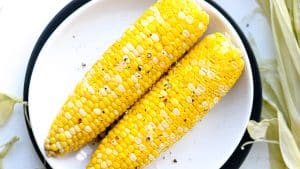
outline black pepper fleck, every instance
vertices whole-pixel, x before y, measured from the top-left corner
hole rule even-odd
[[[141,71],[142,70],[142,66],[140,64],[138,67],[138,71]]]
[[[81,66],[83,68],[85,68],[86,67],[86,63],[83,63],[82,61]]]
[[[169,100],[166,98],[162,101],[165,103]]]
[[[178,162],[177,159],[173,159],[173,163],[177,163]]]

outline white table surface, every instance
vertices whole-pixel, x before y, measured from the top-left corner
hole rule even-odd
[[[70,0],[0,0],[0,92],[4,92],[18,96],[22,96],[24,79],[26,69],[30,54],[35,43],[41,32],[49,21],[63,6],[67,4]],[[253,48],[259,56],[257,56],[257,60],[261,60],[270,57],[274,56],[274,48],[271,36],[271,31],[267,24],[266,20],[257,11],[258,6],[255,0],[214,0],[221,6],[232,16],[242,29],[247,36],[250,37],[252,43],[255,42],[256,44]],[[0,145],[8,140],[13,136],[19,136],[21,139],[15,146],[9,155],[4,161],[4,169],[37,169],[43,166],[38,157],[31,143],[26,127],[23,114],[23,110],[21,106],[16,106],[13,116],[4,128],[0,128]],[[254,145],[242,166],[241,169],[257,169],[255,168],[265,169],[269,169],[268,158],[268,150],[266,144],[260,143]]]

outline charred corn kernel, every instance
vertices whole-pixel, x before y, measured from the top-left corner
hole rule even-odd
[[[85,144],[89,142],[102,132],[114,121],[145,93],[162,74],[196,42],[206,29],[209,21],[208,15],[198,7],[196,3],[190,0],[160,0],[151,7],[127,30],[123,34],[103,55],[85,75],[83,79],[79,82],[74,91],[68,98],[55,119],[48,135],[48,140],[56,140],[51,142],[45,142],[45,149],[47,154],[51,156],[58,156],[78,149]],[[182,13],[191,18],[187,20],[178,17],[178,13]],[[183,35],[187,31],[193,36],[187,37]],[[57,143],[63,145],[58,148],[52,145]],[[199,28],[198,24],[203,24],[203,27]],[[106,166],[108,162],[99,165]],[[72,135],[68,134],[72,131]]]
[[[100,144],[96,151],[95,151],[87,168],[91,169],[99,163],[109,160],[114,164],[124,165],[124,168],[130,169],[141,168],[145,166],[157,158],[162,152],[166,150],[182,137],[216,104],[219,99],[223,97],[236,82],[240,76],[244,67],[244,63],[239,50],[232,45],[229,39],[220,33],[215,33],[206,37],[197,45],[175,66],[170,70],[168,74],[155,84],[151,91],[138,101],[109,133]],[[109,148],[113,151],[117,151],[119,153],[108,158],[99,157],[99,154],[105,154],[106,152],[101,151],[105,148]],[[125,129],[129,133],[125,135],[120,135]],[[110,144],[113,139],[117,140],[116,144]],[[163,107],[158,106],[163,103]],[[123,154],[122,156],[117,154]]]

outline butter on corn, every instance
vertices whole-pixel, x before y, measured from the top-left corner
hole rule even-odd
[[[142,14],[142,16],[123,33],[122,37],[113,44],[93,66],[85,75],[83,79],[78,83],[73,93],[70,95],[53,122],[47,138],[44,145],[47,155],[54,156],[62,155],[76,150],[96,138],[98,134],[102,132],[133,104],[159,79],[162,74],[194,44],[206,29],[209,21],[208,15],[203,11],[191,0],[160,0]]]
[[[168,74],[155,84],[151,91],[138,101],[109,133],[102,141],[97,149],[94,153],[87,168],[90,169],[103,169],[107,168],[112,169],[133,169],[142,168],[157,158],[160,154],[166,150],[187,133],[233,86],[241,75],[244,66],[244,62],[238,49],[234,47],[228,39],[220,33],[216,33],[206,37],[202,42],[194,47],[175,67],[170,70]]]

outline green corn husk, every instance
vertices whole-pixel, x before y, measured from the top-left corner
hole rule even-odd
[[[270,23],[276,48],[277,55],[275,59],[261,64],[260,68],[262,77],[263,87],[263,96],[264,98],[262,116],[263,120],[259,123],[250,121],[247,129],[251,136],[255,140],[254,142],[260,141],[269,142],[270,165],[272,169],[299,169],[300,167],[300,47],[300,0],[257,0],[264,12]]]
[[[24,102],[19,98],[10,96],[6,94],[2,93],[0,93],[0,127],[4,127],[2,126],[8,121],[12,114],[14,107],[16,103],[27,104]]]
[[[15,136],[11,139],[11,140],[4,144],[5,145],[0,146],[0,169],[3,169],[3,160],[8,154],[12,148],[14,144],[18,141],[19,141],[19,138]]]

